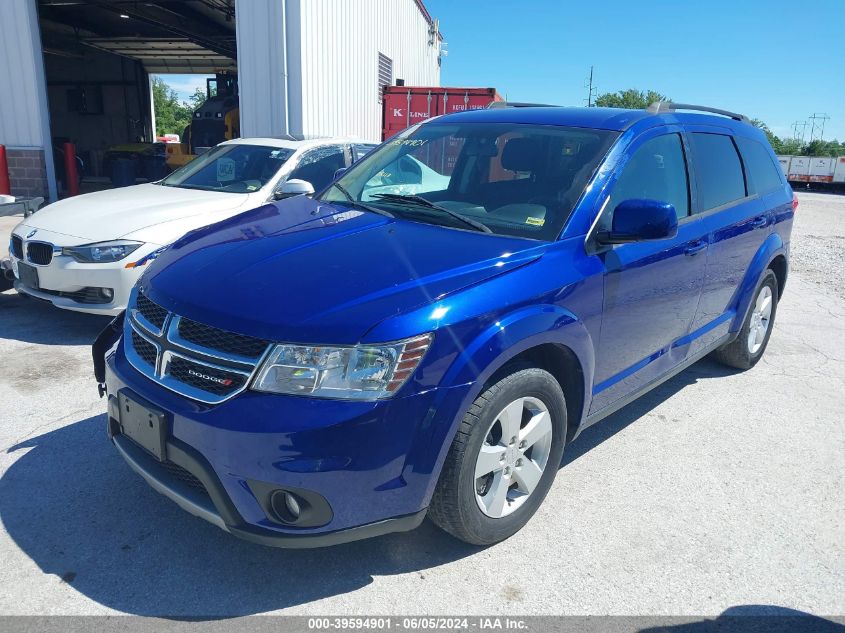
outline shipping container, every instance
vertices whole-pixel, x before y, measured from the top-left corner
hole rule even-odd
[[[470,110],[486,108],[491,102],[503,100],[494,88],[417,87],[401,86],[385,86],[383,90],[382,105],[382,141],[387,139],[410,126],[435,116]]]
[[[809,182],[810,166],[811,158],[803,156],[795,156],[791,159],[787,176],[787,177],[790,182]]]
[[[836,163],[836,159],[831,157],[814,157],[810,159],[809,181],[816,183],[831,183],[833,180],[833,175]]]
[[[777,158],[784,175],[788,176],[789,172],[789,167],[792,156],[782,156],[778,155]]]
[[[845,184],[845,156],[843,156],[838,158],[836,164],[833,178],[833,182],[839,184]]]

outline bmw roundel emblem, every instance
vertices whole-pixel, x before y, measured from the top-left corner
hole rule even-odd
[[[27,234],[26,237],[28,239],[32,237],[37,233],[37,229],[34,229]]]

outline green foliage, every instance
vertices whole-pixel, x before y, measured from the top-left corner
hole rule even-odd
[[[758,119],[751,119],[751,123],[763,131],[766,135],[776,154],[781,155],[824,156],[829,156],[833,157],[845,155],[845,143],[840,143],[836,140],[830,141],[826,141],[819,139],[814,140],[806,144],[802,144],[799,140],[792,138],[786,138],[782,139],[773,134],[766,124],[762,121]]]
[[[185,127],[191,122],[193,113],[206,99],[206,94],[201,88],[197,88],[194,94],[189,97],[189,102],[180,102],[177,94],[162,78],[154,76],[152,82],[153,99],[156,121],[156,137],[169,133],[182,135]]]
[[[643,109],[657,101],[671,101],[668,97],[652,90],[644,91],[633,89],[628,89],[610,93],[606,93],[597,97],[594,104],[599,107],[625,108],[634,109]]]

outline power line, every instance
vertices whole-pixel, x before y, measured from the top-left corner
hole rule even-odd
[[[809,118],[812,122],[810,137],[810,143],[815,139],[815,134],[817,127],[820,129],[819,140],[823,140],[824,132],[825,122],[831,118],[825,113],[815,113]],[[816,124],[818,120],[820,123]]]
[[[803,145],[806,129],[809,124],[807,121],[796,121],[792,124],[793,134],[793,140],[800,141]],[[799,127],[801,131],[799,135]]]

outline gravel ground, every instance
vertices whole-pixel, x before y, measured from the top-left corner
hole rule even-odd
[[[841,298],[845,298],[845,237],[845,195],[806,192],[799,194],[800,201],[797,213],[800,221],[796,221],[793,232],[791,262],[792,272],[799,274],[803,278],[832,290]]]
[[[153,491],[128,469],[105,438],[103,408],[92,381],[88,345],[106,320],[62,311],[8,292],[0,294],[0,561],[0,614],[133,614],[183,616],[230,616],[264,613],[309,614],[639,614],[718,615],[729,609],[758,614],[776,606],[822,615],[845,614],[845,426],[845,302],[842,291],[845,197],[801,193],[792,252],[795,263],[765,360],[750,372],[734,373],[705,359],[588,431],[569,447],[556,483],[537,516],[517,536],[490,548],[474,548],[455,541],[427,522],[417,531],[312,552],[275,550],[242,542],[185,513]]]

